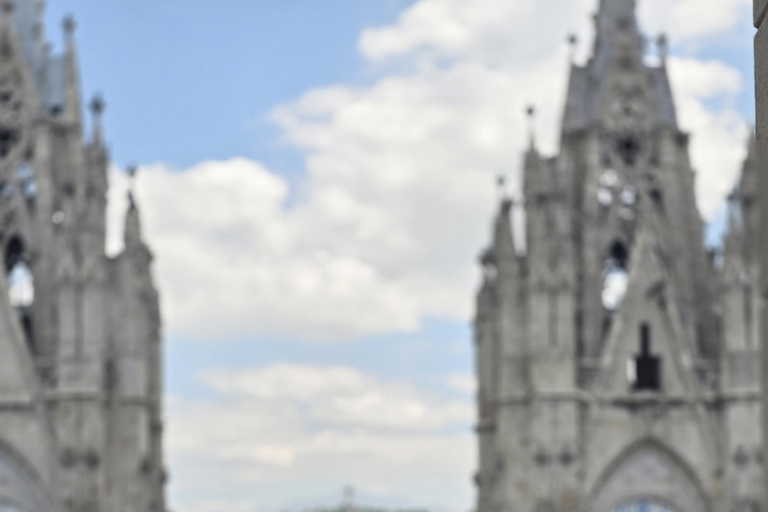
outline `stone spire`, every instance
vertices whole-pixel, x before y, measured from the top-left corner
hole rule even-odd
[[[90,108],[92,115],[92,143],[94,147],[101,147],[103,144],[103,131],[102,118],[106,105],[101,94],[95,94],[90,103]]]
[[[601,76],[607,68],[616,58],[625,59],[629,58],[637,62],[641,62],[643,50],[643,39],[639,31],[635,10],[636,0],[601,0],[599,10],[595,16],[596,34],[593,61],[593,68],[595,73]]]
[[[142,231],[140,217],[134,195],[133,186],[133,182],[137,173],[137,169],[134,165],[127,170],[131,179],[131,187],[128,193],[129,206],[126,216],[124,234],[124,243],[126,251],[139,247],[143,245]]]
[[[529,149],[532,151],[536,151],[536,109],[534,105],[529,105],[526,109],[526,113],[528,125],[529,139]]]
[[[514,230],[512,220],[512,216],[513,202],[509,197],[504,197],[501,202],[499,212],[494,225],[494,232],[493,251],[497,266],[501,277],[508,277],[512,271],[516,268],[517,263],[517,259],[514,241]]]
[[[0,8],[2,9],[2,13],[4,17],[8,17],[12,15],[15,9],[16,5],[15,0],[3,0],[0,3]]]
[[[62,22],[65,39],[65,53],[64,57],[65,61],[65,100],[64,110],[66,115],[72,120],[79,124],[81,120],[80,101],[80,88],[78,66],[77,47],[74,35],[76,28],[76,23],[73,17],[67,15]]]
[[[663,65],[666,64],[667,59],[669,50],[669,44],[668,37],[662,33],[657,37],[656,42],[660,60]]]

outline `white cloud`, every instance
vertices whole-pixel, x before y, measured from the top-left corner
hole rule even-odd
[[[464,374],[451,374],[446,379],[447,386],[452,389],[463,393],[472,394],[476,392],[477,388],[477,380],[474,375]]]
[[[137,185],[147,236],[157,257],[157,273],[167,326],[172,335],[196,339],[223,339],[263,333],[289,334],[311,339],[330,339],[396,329],[414,329],[418,324],[418,311],[400,283],[389,283],[371,263],[337,249],[343,244],[339,234],[332,240],[334,224],[343,227],[356,219],[345,219],[338,202],[330,201],[326,194],[345,195],[344,191],[323,190],[317,197],[317,213],[285,210],[287,184],[255,162],[235,159],[227,162],[203,163],[182,173],[159,165],[142,169]],[[312,215],[325,219],[328,227],[320,225]],[[119,206],[115,206],[115,218],[121,218]]]
[[[743,85],[743,79],[738,71],[722,62],[710,60],[704,61],[691,58],[670,58],[669,65],[670,78],[673,84],[681,127],[691,133],[691,161],[698,174],[696,183],[699,206],[706,220],[711,220],[721,207],[724,199],[734,186],[741,168],[740,164],[746,154],[749,127],[735,106],[735,100]]]
[[[294,365],[277,365],[254,371],[234,372],[230,370],[207,373],[204,377],[205,382],[219,392],[243,398],[279,403],[292,402],[299,404],[315,419],[330,424],[360,426],[394,429],[427,430],[458,424],[462,425],[472,423],[473,410],[465,402],[453,402],[436,406],[432,405],[412,389],[394,385],[386,385],[352,368],[344,367],[318,367]]]
[[[520,65],[550,57],[553,51],[563,50],[566,34],[573,32],[587,32],[590,17],[585,15],[594,4],[593,0],[551,0],[544,2],[529,0],[477,0],[470,2],[459,0],[421,0],[403,12],[395,25],[364,30],[359,41],[359,49],[364,56],[374,61],[422,53],[439,57],[463,57],[495,64]]]
[[[583,33],[594,1],[481,0],[470,5],[458,0],[421,0],[405,11],[396,25],[364,31],[359,41],[362,52],[371,60],[393,58],[420,63],[415,67],[405,66],[365,87],[336,86],[311,90],[295,101],[275,108],[272,118],[282,130],[285,141],[305,154],[307,176],[288,207],[289,185],[258,163],[242,159],[202,163],[184,171],[158,165],[143,169],[137,186],[151,243],[158,256],[157,266],[168,330],[184,338],[215,339],[271,334],[323,341],[352,339],[369,334],[416,329],[426,316],[464,320],[470,317],[477,278],[473,262],[486,239],[494,202],[493,177],[502,171],[512,177],[513,190],[518,187],[520,157],[528,139],[523,110],[528,103],[539,105],[536,133],[544,152],[555,152],[565,88],[567,51],[562,37],[572,26]],[[682,123],[693,132],[692,161],[701,172],[698,184],[699,199],[707,219],[717,210],[739,167],[747,131],[733,104],[743,84],[737,71],[718,61],[700,61],[690,57],[669,60]],[[727,29],[740,4],[726,2],[706,10],[722,13],[716,26],[701,20],[698,29],[680,37],[698,38]],[[683,0],[671,5],[673,12],[685,12],[689,3]]]
[[[168,328],[173,335],[210,339],[257,334],[291,335],[311,340],[341,340],[374,333],[417,329],[422,318],[433,315],[463,320],[469,316],[475,282],[474,259],[486,239],[495,197],[493,178],[499,172],[515,173],[526,131],[523,113],[527,98],[561,98],[564,79],[560,59],[552,59],[519,73],[491,69],[471,62],[423,75],[390,77],[363,91],[336,88],[314,91],[297,102],[277,109],[274,115],[289,140],[306,150],[308,177],[297,206],[286,207],[286,183],[256,163],[243,160],[202,164],[181,172],[158,165],[142,169],[137,185],[149,240],[158,257],[157,268]],[[557,108],[542,113],[542,139],[554,146]]]
[[[240,159],[203,163],[182,171],[159,164],[142,169],[137,185],[148,238],[158,258],[156,267],[168,332],[184,339],[229,339],[271,334],[325,342],[374,334],[415,329],[428,316],[466,320],[471,312],[473,291],[477,283],[473,260],[487,239],[496,198],[492,178],[501,171],[511,176],[516,191],[520,157],[528,139],[523,110],[529,102],[538,105],[537,137],[546,153],[555,151],[567,72],[566,33],[576,31],[588,39],[589,12],[595,3],[585,0],[478,0],[419,0],[392,26],[365,30],[358,45],[371,66],[400,64],[366,87],[339,85],[309,91],[295,101],[277,107],[272,115],[288,143],[306,155],[306,179],[292,192],[284,179],[255,162]],[[253,370],[208,372],[203,381],[220,396],[206,400],[172,400],[170,412],[169,444],[175,495],[228,497],[226,502],[203,500],[196,511],[245,510],[256,495],[263,511],[301,504],[350,483],[390,504],[397,496],[412,504],[459,512],[470,508],[474,442],[468,430],[472,415],[470,404],[423,394],[406,385],[377,378],[351,368],[278,365]],[[698,196],[707,216],[714,212],[737,172],[747,132],[733,105],[743,83],[737,71],[720,62],[688,57],[669,59],[681,124],[692,131],[692,160],[700,172]],[[730,18],[744,3],[723,1],[673,34],[682,44],[694,43],[739,24]],[[113,172],[116,185],[110,219],[114,237],[124,206],[125,178]],[[445,386],[468,394],[475,387],[469,375],[446,375]],[[663,4],[674,13],[684,13],[693,3],[683,0]],[[655,0],[643,4],[647,27],[663,25],[646,10]]]
[[[353,484],[370,498],[398,496],[414,505],[429,505],[438,510],[467,510],[471,505],[471,493],[465,483],[469,480],[474,448],[469,427],[472,415],[471,405],[426,395],[401,382],[383,380],[348,367],[322,367],[303,365],[276,365],[248,370],[220,370],[207,373],[201,380],[220,395],[216,400],[188,402],[176,398],[171,401],[168,439],[171,463],[177,473],[174,492],[228,488],[228,498],[237,503],[265,488],[271,491],[262,507],[284,507],[306,493],[295,488],[310,477],[309,488],[338,490],[345,483]],[[221,503],[211,502],[200,510],[217,510]],[[297,502],[296,507],[318,506],[325,503]],[[433,493],[440,486],[452,492]]]
[[[724,33],[735,28],[748,26],[751,16],[752,2],[748,0],[639,0],[639,16],[650,34],[666,33],[670,35],[673,42],[677,41],[689,44],[696,43],[702,38],[710,38]]]

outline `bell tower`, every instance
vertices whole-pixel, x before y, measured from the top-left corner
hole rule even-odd
[[[526,246],[500,252],[498,221],[494,245],[484,257],[484,283],[478,298],[477,335],[481,456],[479,512],[597,510],[601,512],[642,509],[687,512],[744,509],[756,496],[754,484],[763,471],[751,463],[761,446],[758,431],[759,397],[748,367],[756,361],[755,333],[757,296],[744,292],[756,273],[743,232],[756,232],[753,222],[741,223],[741,217],[756,218],[747,192],[730,231],[724,267],[718,268],[703,246],[703,225],[696,203],[693,170],[688,153],[689,135],[679,128],[667,67],[667,40],[660,36],[656,41],[661,62],[649,66],[635,12],[636,0],[600,0],[595,20],[596,36],[592,56],[585,65],[571,65],[559,150],[555,156],[541,155],[532,136],[522,167]],[[504,280],[501,264],[514,269],[515,280]]]

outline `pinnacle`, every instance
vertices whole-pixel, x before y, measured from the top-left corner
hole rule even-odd
[[[12,14],[14,12],[15,8],[15,0],[2,0],[0,7],[2,10],[3,15],[8,16]]]
[[[102,114],[106,107],[106,105],[103,98],[100,94],[96,94],[92,99],[90,104],[90,108],[93,114],[97,116]]]
[[[635,11],[636,4],[636,0],[601,0],[600,7],[601,12],[615,13],[630,14]]]
[[[71,35],[75,33],[76,27],[76,22],[72,16],[70,14],[64,18],[62,22],[62,26],[64,30],[66,35]]]

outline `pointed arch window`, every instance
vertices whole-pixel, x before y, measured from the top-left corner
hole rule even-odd
[[[675,512],[671,508],[664,504],[650,500],[640,500],[635,502],[626,504],[616,508],[613,512]]]
[[[608,311],[616,311],[620,306],[625,295],[628,281],[628,275],[629,253],[626,247],[623,243],[617,241],[611,246],[608,256],[603,265],[603,286],[601,296],[603,307]]]
[[[617,139],[615,148],[617,153],[626,166],[631,167],[635,165],[638,156],[641,150],[641,145],[639,139],[633,135],[626,135]]]
[[[6,246],[4,255],[9,297],[11,305],[16,308],[23,330],[31,349],[35,350],[32,313],[35,296],[34,278],[32,270],[29,264],[29,257],[25,250],[23,242],[17,237],[13,237]]]
[[[27,308],[31,307],[34,301],[34,278],[31,269],[26,262],[20,261],[8,272],[9,293],[11,304],[18,308]]]

